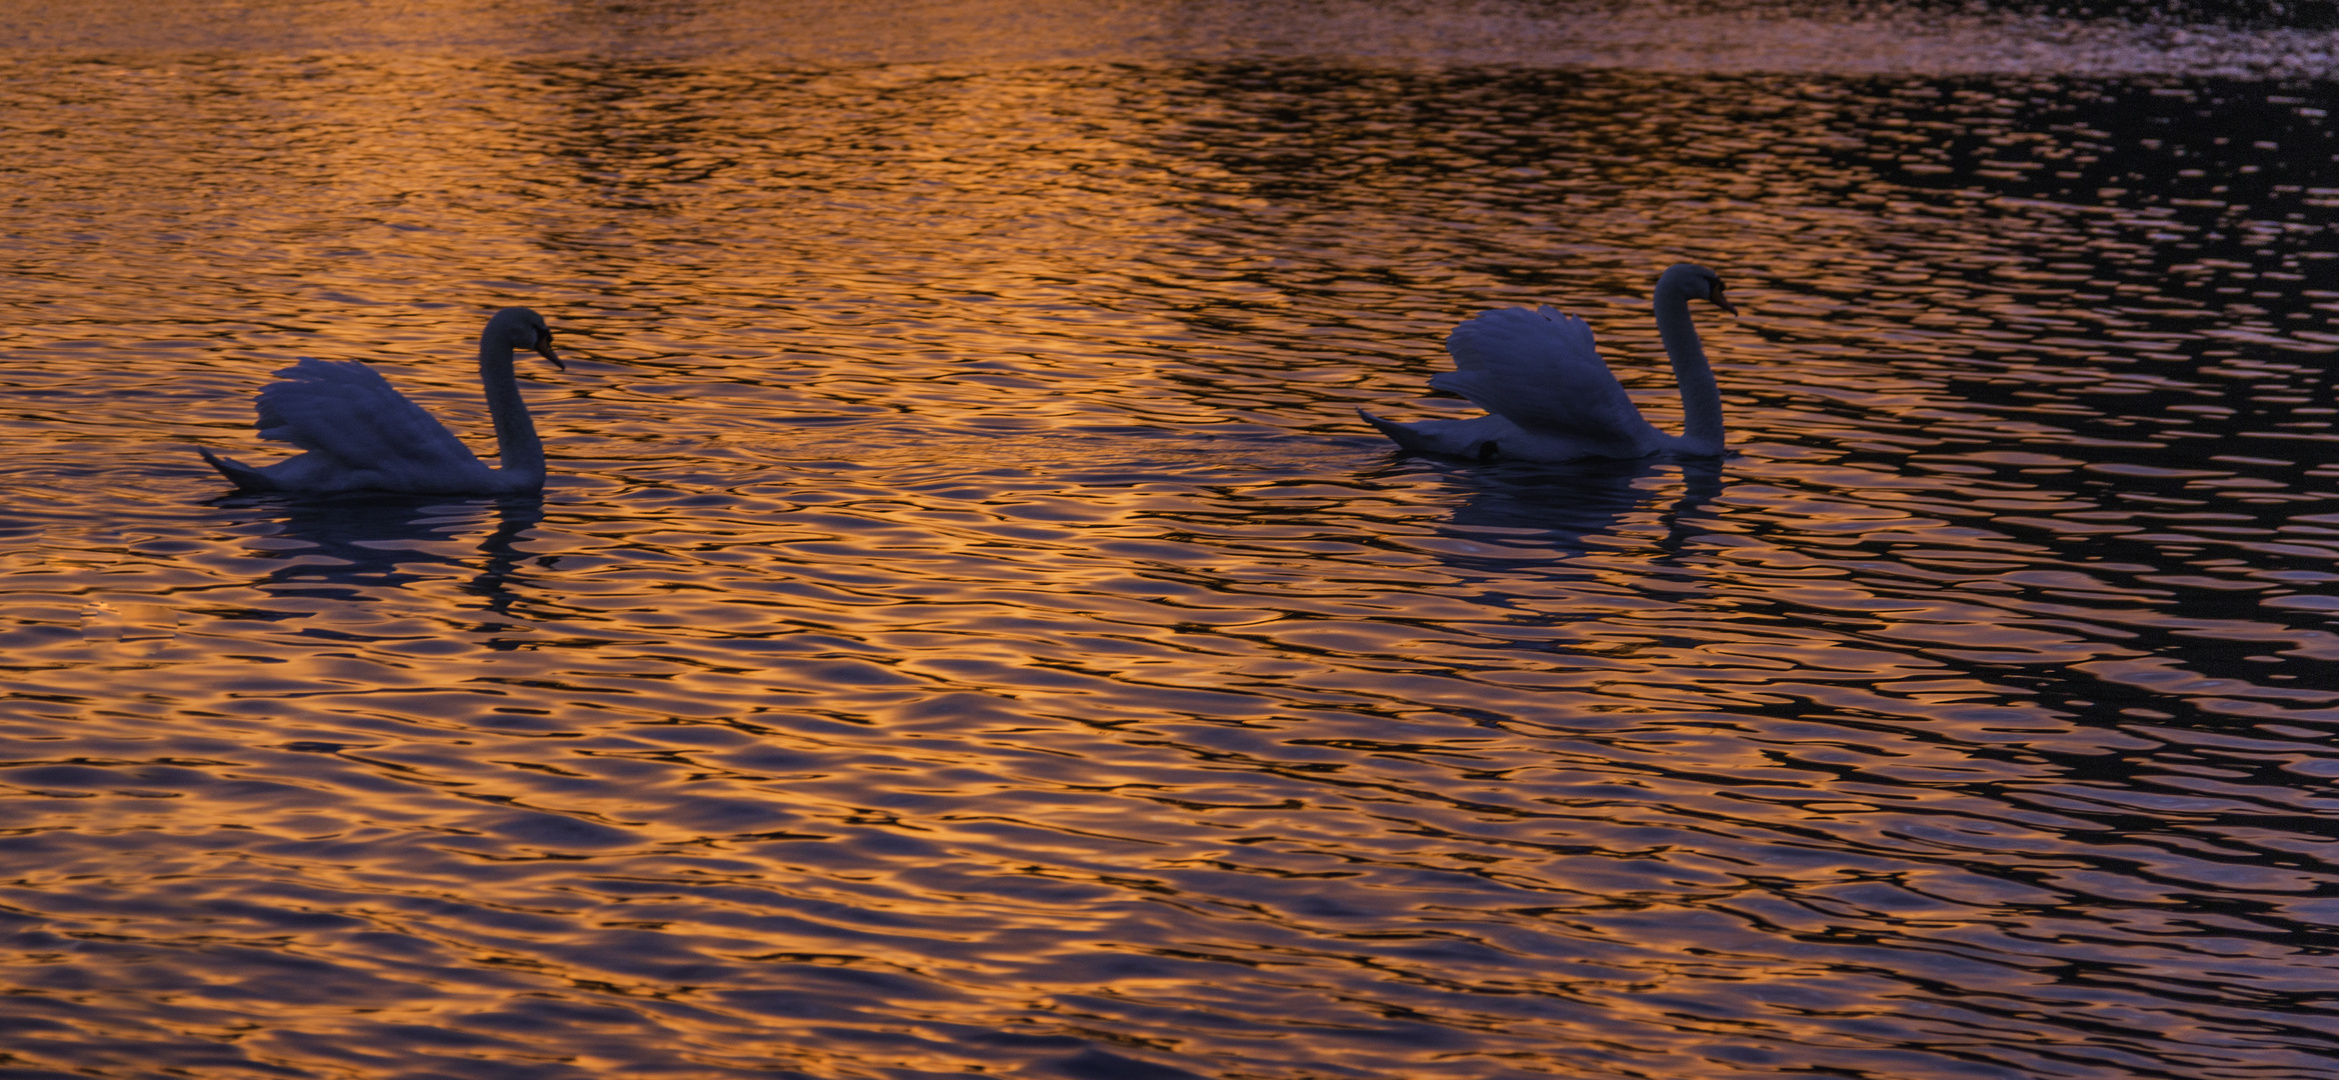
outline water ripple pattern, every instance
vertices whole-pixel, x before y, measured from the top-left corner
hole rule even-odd
[[[440,30],[513,48],[403,42],[347,7],[317,4],[263,46],[95,47],[35,18],[0,59],[0,398],[0,1075],[29,1078],[1071,1077],[1085,1080],[1578,1077],[2339,1078],[2339,750],[2339,410],[2333,84],[2235,73],[1660,70],[1649,65],[1283,53],[1130,56],[929,54],[914,24],[853,24],[891,53],[763,57],[697,43],[745,9],[656,3],[468,14]],[[1398,457],[1353,409],[1418,419],[1470,410],[1424,390],[1450,325],[1490,306],[1548,302],[1586,315],[1631,394],[1662,427],[1680,423],[1646,290],[1676,258],[1720,270],[1743,317],[1702,316],[1738,454],[1718,463],[1484,467]],[[523,369],[554,474],[541,499],[235,497],[188,447],[273,460],[251,429],[251,395],[292,358],[364,359],[482,448],[493,439],[468,360],[482,315],[526,303],[558,327],[570,370]]]

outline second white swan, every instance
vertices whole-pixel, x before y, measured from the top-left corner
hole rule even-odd
[[[507,494],[540,491],[546,474],[544,450],[518,389],[513,360],[518,349],[531,349],[565,371],[552,346],[552,333],[537,312],[513,306],[495,313],[481,335],[478,360],[481,381],[497,434],[502,468],[491,468],[426,411],[391,387],[376,371],[361,362],[306,359],[273,374],[283,380],[261,389],[256,404],[261,438],[289,443],[305,451],[278,463],[256,468],[197,447],[198,453],[241,490],[315,493],[373,491],[419,494]]]
[[[1359,410],[1360,415],[1407,451],[1453,457],[1559,462],[1590,458],[1709,457],[1724,453],[1721,401],[1717,384],[1690,316],[1688,300],[1701,298],[1734,315],[1717,274],[1686,262],[1669,267],[1656,283],[1653,308],[1660,335],[1674,368],[1684,407],[1684,434],[1665,435],[1644,418],[1596,351],[1590,327],[1582,319],[1547,308],[1487,311],[1454,329],[1446,342],[1458,370],[1431,377],[1430,386],[1461,395],[1488,411],[1488,416],[1398,424]]]

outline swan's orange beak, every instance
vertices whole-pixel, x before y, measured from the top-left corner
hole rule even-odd
[[[565,372],[565,365],[553,348],[550,336],[546,335],[537,344],[534,351],[554,364],[557,369]]]
[[[1721,289],[1717,287],[1712,292],[1708,299],[1713,304],[1725,312],[1736,317],[1739,313],[1735,306],[1726,300]]]

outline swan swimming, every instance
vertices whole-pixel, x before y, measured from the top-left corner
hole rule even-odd
[[[283,380],[262,388],[256,401],[260,438],[294,444],[304,452],[274,464],[256,468],[197,447],[197,452],[240,490],[302,492],[375,491],[420,494],[502,494],[540,491],[545,479],[545,454],[519,391],[514,370],[515,350],[531,349],[565,371],[543,318],[527,308],[509,307],[491,317],[481,335],[478,358],[480,377],[498,438],[502,468],[490,468],[430,414],[391,387],[378,372],[361,362],[306,359],[272,374]]]
[[[1710,457],[1725,453],[1719,389],[1691,319],[1687,301],[1702,298],[1735,316],[1716,273],[1685,262],[1666,269],[1654,287],[1654,317],[1676,375],[1685,413],[1684,435],[1668,436],[1644,419],[1596,351],[1591,330],[1583,320],[1548,307],[1490,310],[1456,327],[1446,342],[1458,370],[1431,377],[1431,387],[1459,394],[1488,411],[1489,415],[1467,419],[1396,423],[1358,409],[1361,416],[1409,452],[1456,457],[1561,462],[1589,458],[1638,459],[1654,455]]]

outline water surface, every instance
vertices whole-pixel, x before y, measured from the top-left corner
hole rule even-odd
[[[1856,18],[1691,12],[1772,35],[1657,55],[1530,8],[1474,8],[1476,21],[1349,5],[1283,25],[1209,5],[1051,9],[972,44],[944,14],[646,4],[378,14],[330,5],[234,28],[175,12],[26,17],[0,60],[0,386],[8,411],[0,537],[0,1072],[11,1077],[1721,1077],[2336,1077],[2339,589],[2334,89],[2279,30],[2176,27],[2105,19],[2010,57],[2011,23],[1909,13],[1946,43],[1874,61]],[[1398,457],[1353,414],[1460,415],[1425,388],[1450,325],[1490,306],[1549,302],[1589,317],[1614,368],[1660,427],[1680,420],[1645,295],[1677,259],[1715,267],[1745,315],[1703,318],[1738,454],[1718,464],[1475,465]],[[541,500],[234,497],[187,446],[271,461],[251,430],[251,395],[295,356],[367,360],[482,448],[492,438],[466,355],[485,313],[521,302],[551,318],[572,363],[523,371],[555,473]],[[1646,9],[1606,6],[1586,26],[1654,26]],[[1124,36],[1133,19],[1208,30]]]

